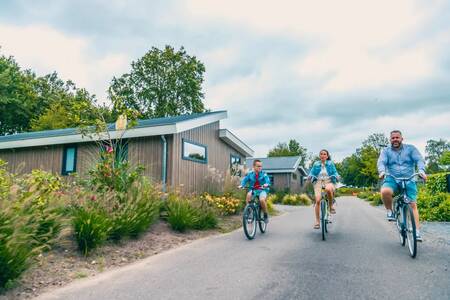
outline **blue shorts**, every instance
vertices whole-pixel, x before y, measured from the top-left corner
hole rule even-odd
[[[254,196],[259,196],[260,200],[262,198],[265,198],[263,199],[267,198],[267,192],[264,190],[252,190],[252,192],[256,195]]]
[[[418,194],[416,182],[411,180],[406,183],[406,194],[407,196],[411,202],[415,202],[417,199],[417,194]],[[386,177],[382,186],[383,188],[385,187],[389,188],[393,190],[394,194],[398,194],[400,191],[400,184],[395,181],[392,177],[388,176],[389,177]]]

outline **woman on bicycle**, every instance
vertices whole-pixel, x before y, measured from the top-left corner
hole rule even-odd
[[[320,161],[315,161],[309,173],[308,178],[313,183],[314,187],[315,201],[316,201],[315,210],[315,223],[314,228],[319,230],[320,226],[320,221],[319,217],[321,194],[322,183],[324,183],[326,192],[328,196],[329,201],[330,211],[332,214],[336,213],[334,205],[332,202],[334,197],[335,185],[339,176],[334,163],[331,160],[328,150],[322,149],[319,154]]]

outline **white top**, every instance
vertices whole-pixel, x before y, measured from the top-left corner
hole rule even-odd
[[[328,174],[326,168],[324,164],[321,165],[321,170],[319,174],[319,178],[329,177],[328,176]]]

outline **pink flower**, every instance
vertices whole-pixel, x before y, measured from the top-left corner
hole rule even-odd
[[[112,153],[113,152],[113,148],[109,146],[106,146],[106,149],[107,153]]]
[[[91,201],[95,201],[96,199],[96,195],[92,195],[91,197]]]

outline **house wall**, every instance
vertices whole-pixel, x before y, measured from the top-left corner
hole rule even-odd
[[[34,169],[41,169],[50,172],[61,174],[63,150],[63,145],[54,145],[50,146],[9,149],[4,149],[0,150],[0,158],[8,163],[7,167],[10,172],[17,173],[29,173]]]
[[[219,121],[174,135],[169,155],[169,161],[173,162],[169,165],[168,182],[172,187],[188,193],[195,192],[223,190],[223,185],[220,181],[224,179],[227,173],[230,169],[230,158],[231,154],[241,157],[242,163],[245,163],[245,158],[235,150],[222,141],[219,137]],[[207,146],[207,164],[198,162],[182,159],[182,139],[184,139]]]
[[[290,192],[297,193],[301,191],[302,185],[301,175],[300,171],[297,170],[295,173],[297,177],[296,179],[292,178],[294,173],[273,173],[274,183],[273,188],[278,191],[282,191],[286,189],[290,189]]]

